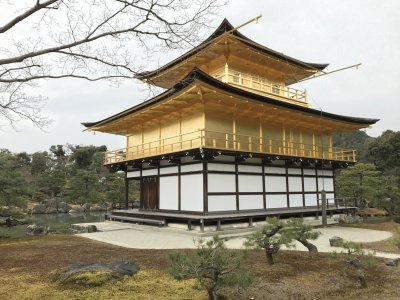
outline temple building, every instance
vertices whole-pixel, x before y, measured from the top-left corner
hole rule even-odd
[[[326,192],[330,210],[341,210],[340,206],[335,201],[335,170],[354,164],[356,160],[355,150],[337,149],[332,146],[332,134],[369,127],[379,120],[338,115],[310,108],[306,90],[293,89],[291,85],[323,71],[328,64],[307,63],[267,48],[249,39],[224,20],[212,35],[195,48],[156,70],[138,74],[137,79],[165,89],[161,94],[140,104],[98,122],[83,124],[88,130],[120,135],[126,138],[126,148],[106,152],[104,164],[111,168],[124,171],[126,176],[126,209],[132,199],[128,199],[128,185],[133,180],[140,181],[140,206],[139,210],[114,211],[109,215],[109,219],[134,220],[158,220],[164,224],[171,220],[186,220],[201,223],[231,219],[264,217],[268,215],[303,215],[320,211],[320,193],[323,188]]]

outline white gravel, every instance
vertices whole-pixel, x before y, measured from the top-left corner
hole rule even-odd
[[[79,234],[80,236],[95,240],[129,248],[144,249],[181,249],[194,248],[194,240],[200,237],[195,232],[159,227],[113,222],[100,222],[98,223],[89,223],[96,225],[100,232]],[[355,228],[335,226],[330,227],[315,229],[321,232],[320,236],[314,243],[320,252],[339,252],[345,250],[338,247],[331,247],[328,240],[333,236],[338,236],[346,240],[357,242],[372,242],[386,239],[392,236],[390,232],[366,229]],[[232,236],[227,242],[227,247],[235,249],[242,248],[245,237],[241,234],[238,236]],[[398,254],[377,252],[376,255],[381,257],[394,258],[400,257]],[[296,250],[307,251],[305,247],[296,242]],[[211,237],[205,237],[206,240]]]

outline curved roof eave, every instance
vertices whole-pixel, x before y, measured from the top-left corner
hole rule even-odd
[[[195,68],[182,80],[169,89],[159,95],[144,102],[121,112],[117,114],[97,122],[88,122],[80,123],[89,129],[97,126],[106,124],[112,121],[146,108],[153,104],[157,103],[192,85],[195,81],[199,81],[214,87],[214,88],[226,91],[235,95],[239,96],[260,102],[313,115],[324,118],[332,119],[338,121],[342,121],[354,124],[367,125],[375,124],[380,119],[363,118],[339,115],[293,104],[270,98],[241,89],[222,82],[210,76],[199,69]]]
[[[134,78],[142,80],[147,79],[176,65],[196,54],[202,50],[204,45],[208,43],[212,40],[217,38],[226,32],[234,29],[233,25],[225,18],[215,31],[205,40],[197,46],[191,50],[180,56],[172,61],[157,69],[152,71],[145,71],[137,74]],[[231,34],[240,38],[242,42],[246,43],[247,46],[254,48],[266,54],[271,55],[279,59],[283,59],[284,60],[308,69],[313,68],[317,70],[321,71],[326,68],[330,64],[324,64],[312,63],[304,62],[271,49],[257,43],[242,34],[239,31],[235,30]]]

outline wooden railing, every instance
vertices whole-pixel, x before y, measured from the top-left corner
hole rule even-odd
[[[334,160],[348,162],[356,162],[356,151],[329,147],[328,145],[324,146],[314,145],[281,140],[276,140],[253,136],[200,129],[199,130],[186,133],[175,136],[157,140],[122,149],[106,152],[105,156],[104,163],[108,164],[164,154],[187,150],[201,147],[218,149],[223,150],[235,150],[245,152],[301,157]]]
[[[301,91],[290,87],[286,87],[261,80],[254,80],[246,74],[237,74],[229,72],[228,74],[228,78],[226,78],[226,75],[221,75],[215,76],[215,78],[222,81],[238,87],[243,88],[251,92],[266,96],[272,95],[279,98],[283,101],[304,106],[308,106],[307,94],[307,90]]]

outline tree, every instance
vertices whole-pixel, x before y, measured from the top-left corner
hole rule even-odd
[[[383,176],[381,180],[380,187],[377,191],[377,197],[372,201],[373,206],[379,208],[383,209],[387,211],[390,217],[394,217],[395,213],[400,211],[400,190],[398,184],[399,179],[395,176]]]
[[[373,138],[367,135],[364,131],[360,130],[356,131],[336,133],[332,136],[332,140],[333,146],[346,149],[355,149],[357,152],[357,160],[360,162],[369,162],[368,157],[368,143],[375,138]]]
[[[19,119],[28,119],[41,128],[49,121],[40,113],[45,99],[40,95],[33,95],[32,89],[41,79],[75,78],[93,81],[105,79],[114,82],[123,79],[132,79],[142,67],[136,62],[141,60],[138,54],[148,51],[138,51],[134,53],[132,49],[151,49],[184,47],[198,42],[198,37],[203,27],[206,27],[217,8],[224,4],[221,0],[83,0],[79,1],[67,0],[39,0],[35,1],[2,1],[0,10],[4,18],[0,27],[0,42],[2,46],[0,50],[0,116],[13,126]]]
[[[319,251],[316,246],[307,240],[316,240],[320,236],[321,232],[313,230],[313,226],[305,224],[303,218],[291,218],[287,221],[285,229],[292,239],[295,239],[307,248],[309,252],[313,252],[315,253]]]
[[[251,283],[252,279],[252,272],[241,269],[241,264],[245,256],[245,252],[241,251],[234,251],[227,249],[224,244],[224,240],[215,235],[213,239],[206,242],[202,240],[197,241],[197,249],[194,256],[183,252],[174,252],[169,255],[170,263],[169,273],[176,279],[181,280],[195,278],[201,286],[207,290],[209,300],[214,300],[218,299],[217,291],[224,286],[238,286],[244,288],[248,287]]]
[[[379,170],[383,171],[387,174],[396,176],[400,176],[400,132],[396,132],[388,130],[375,139],[370,141],[368,145],[369,159],[376,165]]]
[[[382,176],[381,172],[379,172],[373,164],[366,164],[360,163],[341,171],[336,180],[336,191],[338,197],[350,197],[355,199],[355,206],[365,206],[368,202],[372,201],[376,198],[378,191],[381,187]]]
[[[18,164],[18,160],[14,155],[9,152],[4,151],[0,151],[0,205],[24,207],[26,206],[26,201],[29,196],[29,185],[26,179],[23,175],[23,171]]]
[[[256,232],[247,238],[244,246],[255,249],[264,249],[266,256],[267,261],[270,266],[274,264],[273,254],[274,256],[280,249],[283,244],[289,247],[294,246],[291,244],[292,240],[291,235],[286,231],[281,230],[285,225],[283,221],[275,217],[266,218],[266,222],[259,231]]]
[[[362,288],[367,288],[367,282],[365,274],[367,270],[376,267],[377,263],[376,259],[373,254],[368,254],[364,251],[362,243],[358,243],[350,241],[344,241],[342,246],[346,251],[349,256],[346,260],[346,263],[356,269],[356,276]]]

